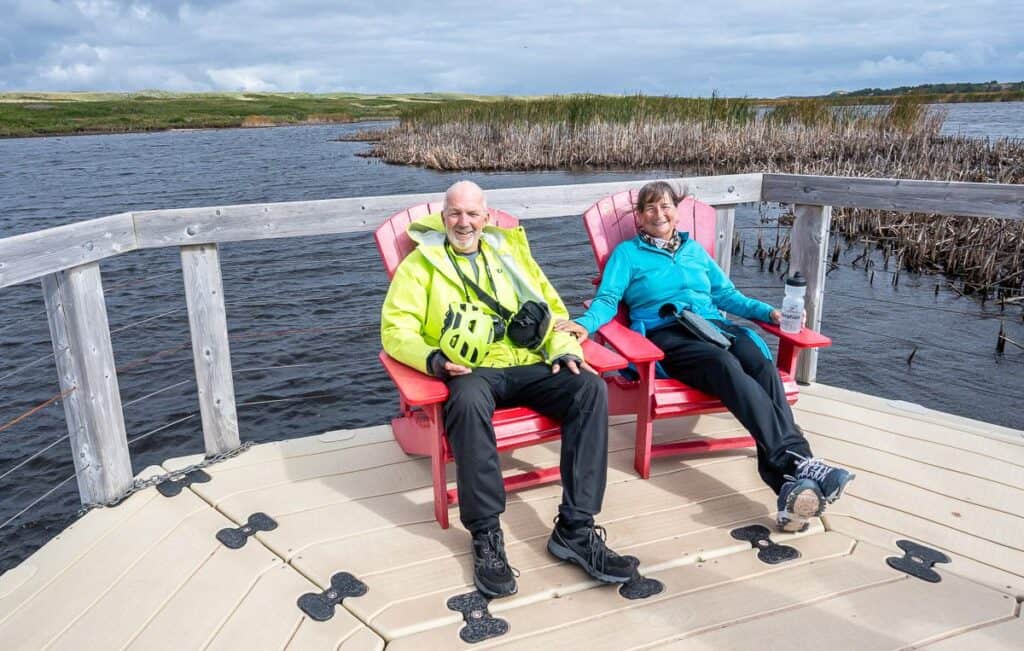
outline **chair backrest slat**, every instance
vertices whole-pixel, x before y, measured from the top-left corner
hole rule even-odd
[[[374,237],[389,279],[392,278],[402,260],[415,248],[415,244],[409,236],[407,230],[408,226],[414,221],[430,214],[440,212],[443,206],[442,202],[431,202],[417,205],[392,215],[375,232]],[[519,219],[503,211],[491,208],[489,209],[492,224],[502,228],[513,228],[519,225]]]
[[[604,266],[615,247],[621,242],[635,237],[637,233],[634,207],[637,190],[619,192],[600,200],[588,209],[584,214],[584,222],[599,271],[603,271]],[[678,228],[690,233],[691,238],[698,242],[710,255],[714,256],[717,217],[715,209],[711,206],[695,200],[691,197],[686,197],[678,206],[679,219]]]
[[[596,285],[613,250],[620,242],[631,239],[637,235],[634,207],[638,190],[620,192],[599,200],[584,213],[584,222],[598,269],[598,278],[594,281]],[[690,233],[691,238],[698,242],[713,258],[716,233],[717,214],[713,207],[688,197],[678,204],[679,221],[677,228]],[[615,320],[628,325],[628,310],[621,302]]]

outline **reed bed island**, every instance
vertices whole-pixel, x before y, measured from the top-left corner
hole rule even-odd
[[[442,170],[528,170],[566,168],[677,169],[687,174],[727,174],[757,171],[823,175],[1010,183],[1024,183],[1024,141],[940,135],[945,112],[908,95],[881,106],[837,106],[822,99],[792,100],[767,108],[752,100],[724,98],[618,97],[581,95],[527,100],[513,99],[484,103],[467,101],[412,107],[402,112],[399,124],[357,136],[373,142],[367,154],[389,163],[416,165]],[[832,229],[852,240],[878,246],[900,268],[916,271],[941,271],[964,281],[958,291],[1003,300],[1024,296],[1024,224],[987,218],[944,218],[878,211],[835,209]]]

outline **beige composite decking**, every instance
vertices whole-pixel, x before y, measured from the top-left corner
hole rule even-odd
[[[800,559],[773,566],[760,562],[749,544],[732,539],[730,530],[751,523],[771,524],[775,500],[757,477],[752,449],[656,460],[649,482],[631,472],[633,422],[617,419],[612,432],[608,489],[602,515],[613,549],[640,557],[642,573],[665,583],[663,594],[633,602],[547,555],[544,548],[559,498],[557,484],[511,494],[503,520],[510,560],[521,572],[518,595],[491,602],[490,612],[510,623],[508,634],[474,645],[531,649],[727,648],[732,649],[1017,649],[1024,648],[1024,630],[1019,601],[1024,595],[1024,433],[822,385],[805,388],[795,411],[817,454],[852,468],[858,475],[845,496],[803,535],[772,535],[801,551]],[[384,426],[260,445],[209,470],[212,480],[167,499],[150,488],[113,509],[92,511],[0,580],[0,649],[142,649],[444,649],[470,646],[460,641],[461,616],[445,608],[448,597],[472,591],[468,535],[455,524],[445,532],[433,521],[428,460],[404,456]],[[320,591],[340,571],[352,572],[369,586],[367,595],[347,599],[329,622],[310,621],[295,605],[300,594]],[[954,562],[936,567],[944,580],[934,585],[895,571],[885,563],[903,537],[946,551]],[[728,414],[656,423],[662,438],[734,435],[740,427]],[[236,551],[223,547],[214,537],[218,529],[237,525],[261,510],[279,523]],[[520,450],[504,460],[507,468],[554,461],[558,443]],[[167,461],[165,469],[181,468],[197,457]]]

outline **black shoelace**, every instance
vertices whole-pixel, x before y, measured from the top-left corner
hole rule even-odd
[[[503,538],[498,530],[487,531],[483,539],[486,544],[481,545],[480,556],[479,562],[484,566],[499,570],[503,569],[507,564],[505,557]]]

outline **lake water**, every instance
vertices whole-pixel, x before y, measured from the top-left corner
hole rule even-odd
[[[338,136],[367,125],[321,126],[0,140],[0,238],[118,212],[159,208],[287,201],[415,192],[440,192],[462,175],[389,165],[355,156],[366,144],[334,141]],[[396,394],[378,364],[378,313],[387,282],[369,233],[352,235],[223,245],[222,262],[242,440],[266,441],[384,423],[396,410]],[[1011,338],[1024,343],[1024,321],[1019,307],[1005,311],[934,289],[942,277],[903,274],[895,289],[879,271],[871,285],[863,271],[848,266],[860,249],[852,249],[828,278],[823,330],[836,344],[821,355],[818,381],[1022,429],[1019,408],[1024,400],[1024,352],[1009,346],[1003,358],[994,354],[1000,319]],[[176,250],[134,252],[103,262],[104,284],[134,471],[168,458],[203,451],[179,261]],[[0,291],[0,427],[58,392],[47,323],[38,281]],[[6,521],[73,474],[62,407],[56,402],[0,432],[0,524]],[[574,313],[591,293],[592,257],[578,216],[525,222],[535,255]],[[79,503],[73,479],[0,529],[0,572],[12,567],[68,524]],[[949,130],[978,135],[1024,137],[1024,104],[949,105]],[[470,174],[486,188],[608,181],[681,175],[676,170],[640,172],[557,172]],[[733,260],[733,280],[750,295],[777,304],[783,293],[779,275],[762,272],[753,260]],[[766,240],[775,240],[775,225],[762,225],[758,206],[742,206],[736,220],[749,252],[760,228]]]

